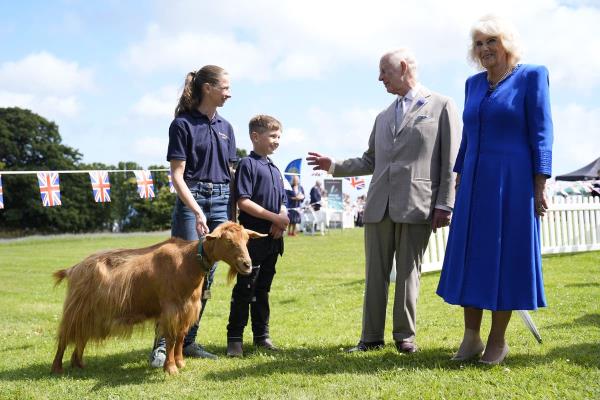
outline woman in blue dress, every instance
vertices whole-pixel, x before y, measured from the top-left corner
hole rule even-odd
[[[465,328],[463,340],[453,360],[464,360],[477,357],[483,352],[480,361],[487,364],[499,364],[508,354],[505,333],[513,310],[533,310],[546,305],[542,276],[539,231],[539,218],[546,212],[545,181],[551,174],[553,130],[550,109],[548,71],[544,66],[518,64],[520,53],[515,32],[509,23],[492,16],[487,16],[478,21],[471,31],[472,45],[470,57],[484,71],[469,78],[466,82],[462,140],[454,169],[457,174],[457,194],[452,225],[437,293],[447,302],[464,307]],[[479,333],[484,308],[492,311],[492,323],[486,346],[482,341]]]

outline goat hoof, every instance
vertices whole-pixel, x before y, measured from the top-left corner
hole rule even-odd
[[[63,369],[62,366],[52,366],[51,371],[53,374],[60,375],[63,373]]]
[[[164,372],[170,375],[173,375],[178,374],[178,369],[176,365],[165,365],[164,368]]]
[[[184,368],[186,364],[184,360],[182,359],[176,359],[175,362],[176,366],[181,369],[182,368]]]

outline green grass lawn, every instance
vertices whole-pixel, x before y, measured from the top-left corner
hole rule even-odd
[[[65,355],[65,374],[59,378],[49,373],[55,350],[55,338],[66,287],[53,288],[51,272],[72,265],[98,249],[145,246],[163,240],[166,234],[98,236],[71,236],[0,243],[0,399],[44,398],[57,399],[201,398],[212,399],[334,399],[341,398],[364,399],[600,399],[600,252],[544,257],[544,267],[548,307],[532,314],[544,340],[543,344],[538,344],[516,315],[508,328],[509,356],[502,366],[486,367],[474,362],[456,363],[449,360],[462,338],[462,313],[460,308],[446,305],[435,293],[439,272],[423,275],[419,304],[417,341],[422,351],[410,356],[397,354],[391,338],[391,326],[386,331],[387,345],[384,350],[359,354],[345,354],[344,350],[356,344],[360,334],[364,273],[362,229],[332,231],[326,236],[287,238],[285,255],[279,262],[271,294],[271,335],[283,351],[273,354],[255,351],[251,345],[251,332],[248,327],[243,360],[225,358],[227,317],[231,287],[225,284],[226,265],[220,265],[210,303],[202,321],[199,341],[221,357],[217,360],[188,360],[187,365],[177,376],[167,376],[160,370],[150,369],[146,363],[154,331],[151,323],[136,330],[131,338],[111,338],[102,345],[88,347],[85,354],[86,370],[72,370],[69,365],[70,347]],[[485,313],[483,330],[489,330],[489,313]]]

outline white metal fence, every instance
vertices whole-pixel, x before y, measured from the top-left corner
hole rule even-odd
[[[550,254],[574,252],[600,250],[600,198],[575,196],[563,197],[559,196],[551,199],[548,212],[541,221],[541,234],[542,254]],[[431,235],[429,243],[425,253],[422,268],[422,272],[436,271],[441,269],[448,236],[448,228],[444,228]]]

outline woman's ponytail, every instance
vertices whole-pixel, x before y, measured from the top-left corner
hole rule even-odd
[[[201,104],[203,95],[202,88],[205,83],[213,85],[217,85],[221,76],[227,73],[223,68],[213,65],[206,65],[197,71],[188,73],[186,77],[181,96],[175,110],[175,117],[195,109]]]

